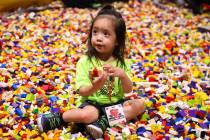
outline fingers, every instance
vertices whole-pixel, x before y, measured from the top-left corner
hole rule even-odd
[[[106,72],[103,72],[100,76],[93,80],[92,83],[95,87],[99,88],[99,89],[103,87],[106,81],[107,81],[108,75]]]
[[[103,71],[100,76],[96,78],[96,81],[103,81],[107,80],[108,75],[107,72]]]
[[[96,78],[102,80],[107,80],[108,75],[109,76],[114,77],[119,77],[123,72],[121,71],[123,70],[117,67],[113,67],[113,66],[109,64],[105,64],[104,66],[103,64],[103,70],[99,72],[99,77]],[[95,76],[94,78],[91,76],[90,75],[90,79],[95,79]]]
[[[117,77],[119,77],[121,75],[122,71],[123,70],[117,67],[109,66],[110,67],[105,67],[104,72],[105,70],[108,74],[108,76]]]
[[[112,66],[107,64],[106,63],[103,67],[103,70],[107,72],[112,68]]]
[[[108,73],[108,76],[113,76],[115,72],[115,67],[112,66],[107,64],[103,66],[103,70]]]
[[[108,76],[108,73],[105,71],[103,71],[101,76],[103,80],[106,80]]]

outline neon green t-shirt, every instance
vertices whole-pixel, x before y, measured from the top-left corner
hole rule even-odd
[[[85,100],[90,100],[99,104],[104,105],[115,103],[124,98],[124,95],[120,80],[117,76],[116,78],[115,76],[112,90],[111,102],[108,95],[108,83],[106,82],[102,89],[96,92],[89,96],[83,97],[85,96],[80,96],[78,100],[76,102],[77,106],[81,105]],[[106,61],[102,61],[93,57],[92,56],[91,61],[89,60],[87,56],[82,56],[78,62],[76,68],[76,86],[77,90],[82,86],[88,86],[92,85],[89,75],[89,71],[93,69],[95,67],[100,69],[101,67],[102,69],[102,65],[106,64]],[[128,60],[125,60],[126,67],[123,68],[129,78],[131,77],[131,75],[130,64]],[[120,67],[120,61],[117,65],[117,60],[113,60],[115,61],[109,62],[109,64],[116,67]]]

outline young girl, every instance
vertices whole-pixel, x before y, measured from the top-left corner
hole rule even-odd
[[[115,10],[111,5],[107,5],[98,12],[97,16],[93,20],[90,30],[88,41],[88,48],[87,52],[85,56],[81,57],[77,64],[76,79],[76,85],[78,92],[81,97],[77,102],[78,108],[69,110],[65,112],[61,115],[54,113],[45,114],[41,115],[38,119],[38,126],[41,131],[47,131],[56,128],[60,126],[62,122],[72,122],[86,124],[86,128],[94,138],[101,138],[106,128],[109,126],[105,111],[105,107],[117,104],[122,104],[124,113],[127,121],[132,119],[141,114],[144,110],[144,100],[140,99],[129,100],[125,100],[124,94],[132,92],[132,82],[130,79],[131,70],[130,72],[130,66],[127,60],[124,59],[125,48],[126,28],[124,20],[120,13]],[[98,77],[94,78],[90,71],[94,69],[99,69],[99,71],[95,71],[97,76]]]

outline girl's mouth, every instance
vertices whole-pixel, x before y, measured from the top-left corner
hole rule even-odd
[[[98,49],[102,49],[104,47],[101,45],[96,45],[95,47]]]

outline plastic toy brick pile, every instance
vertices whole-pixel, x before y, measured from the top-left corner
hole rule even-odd
[[[118,126],[108,129],[104,137],[104,139],[163,139],[173,139],[178,138],[187,140],[194,139],[210,139],[210,58],[209,54],[210,48],[210,36],[209,32],[199,32],[196,27],[209,26],[209,15],[203,14],[194,16],[191,12],[186,9],[177,7],[171,3],[162,7],[157,7],[150,2],[146,1],[140,3],[135,0],[127,4],[118,2],[114,4],[117,9],[121,11],[126,21],[128,36],[128,56],[133,62],[132,67],[134,87],[133,94],[130,95],[131,99],[137,97],[146,99],[146,110],[142,116],[138,116],[134,121],[130,122],[125,126]],[[43,133],[39,133],[37,128],[36,121],[37,116],[48,111],[61,112],[75,107],[75,100],[79,97],[75,92],[75,66],[77,61],[86,49],[85,42],[92,16],[96,15],[97,9],[92,9],[64,8],[60,2],[55,2],[48,6],[48,8],[36,10],[34,8],[26,10],[19,9],[13,12],[5,13],[0,16],[0,139],[71,139],[76,139],[80,140],[91,139],[88,135],[74,131],[75,124],[69,124],[58,129]]]

